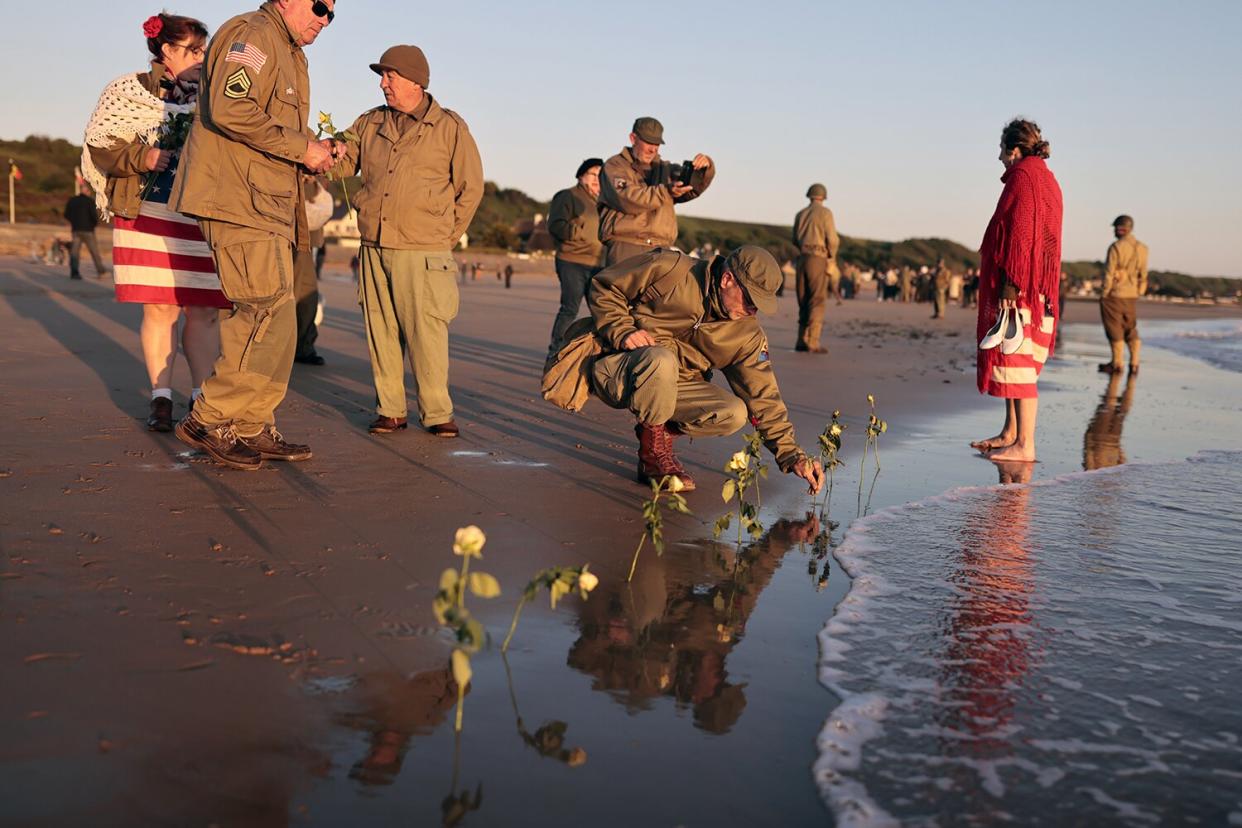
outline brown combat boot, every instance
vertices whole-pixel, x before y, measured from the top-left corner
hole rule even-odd
[[[231,424],[224,424],[212,426],[201,423],[191,412],[178,422],[175,428],[175,434],[180,441],[207,454],[211,458],[222,465],[241,470],[256,470],[262,467],[263,458],[259,452],[242,442]]]
[[[297,462],[310,459],[313,455],[308,445],[288,443],[276,428],[269,424],[258,434],[251,437],[238,437],[239,441],[255,451],[265,460],[271,460]]]
[[[160,396],[152,399],[150,403],[150,413],[146,423],[149,431],[166,433],[173,431],[173,404],[170,398]]]
[[[665,424],[650,426],[636,423],[635,430],[639,443],[637,481],[648,485],[652,479],[657,480],[670,475],[679,477],[685,492],[695,490],[695,483],[675,455],[673,449],[673,435]]]

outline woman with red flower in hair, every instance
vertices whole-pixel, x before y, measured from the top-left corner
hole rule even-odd
[[[87,126],[82,157],[83,175],[93,187],[101,216],[113,219],[113,258],[116,300],[143,305],[140,339],[151,386],[149,430],[165,432],[173,430],[171,390],[178,320],[185,315],[180,340],[191,375],[191,407],[199,386],[210,373],[219,350],[218,309],[233,307],[221,290],[209,248],[194,220],[169,210],[167,203],[176,172],[178,152],[193,115],[208,29],[197,19],[164,13],[149,17],[142,26],[151,60],[151,71],[122,75],[105,88]]]
[[[977,374],[979,392],[1006,399],[1005,425],[997,436],[970,444],[997,462],[1034,462],[1036,458],[1034,439],[1038,405],[1036,381],[1052,347],[1055,331],[1061,261],[1062,195],[1058,182],[1044,160],[1050,156],[1049,142],[1045,141],[1036,123],[1015,118],[1002,130],[999,159],[1006,169],[1001,179],[1005,185],[982,242],[979,287],[977,335],[982,340],[1003,313],[1021,327],[1021,335],[1009,336],[1002,347],[979,348]]]

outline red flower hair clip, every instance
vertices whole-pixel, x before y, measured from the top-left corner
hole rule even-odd
[[[162,30],[164,25],[162,18],[158,15],[152,15],[143,23],[143,31],[145,36],[149,39],[158,37]]]

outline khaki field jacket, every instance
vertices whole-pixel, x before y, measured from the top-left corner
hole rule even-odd
[[[1145,294],[1148,286],[1148,247],[1130,234],[1111,243],[1107,253],[1102,298],[1136,298]]]
[[[802,255],[824,257],[830,259],[836,258],[840,243],[832,212],[820,202],[813,202],[796,214],[793,226],[792,241]]]
[[[673,204],[690,201],[702,194],[714,179],[715,171],[714,163],[695,176],[694,190],[675,200],[667,187],[647,185],[651,165],[639,164],[633,157],[631,148],[627,148],[606,161],[600,175],[600,240],[605,243],[620,241],[649,246],[671,247],[676,241],[679,232]],[[654,162],[660,163],[658,155]]]

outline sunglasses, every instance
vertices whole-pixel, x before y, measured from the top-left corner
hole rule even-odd
[[[327,19],[330,24],[333,21],[335,16],[334,11],[322,0],[314,0],[311,9],[313,14],[318,17]]]

